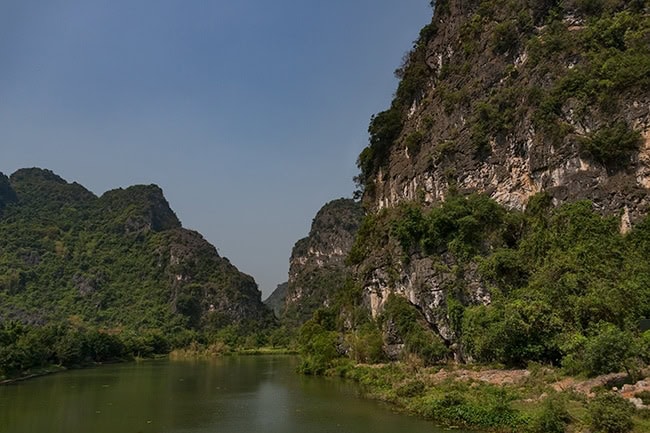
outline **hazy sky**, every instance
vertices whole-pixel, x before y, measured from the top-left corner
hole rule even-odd
[[[185,227],[198,230],[241,270],[254,276],[265,296],[286,277],[292,244],[307,234],[313,217],[326,201],[352,194],[356,157],[367,142],[367,125],[372,114],[387,108],[397,84],[393,72],[432,13],[428,0],[66,0],[5,0],[0,2],[0,171],[9,174],[22,167],[47,167],[67,180],[80,183],[99,195],[110,189],[141,183],[158,183]]]

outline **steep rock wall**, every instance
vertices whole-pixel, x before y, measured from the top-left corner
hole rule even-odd
[[[363,211],[360,204],[350,199],[339,199],[328,203],[319,211],[313,220],[309,236],[298,241],[293,249],[290,261],[289,277],[285,302],[285,316],[290,320],[300,322],[307,320],[316,308],[329,305],[335,290],[345,283],[346,272],[345,267],[345,260],[353,242],[354,236],[363,217]]]
[[[650,38],[647,3],[624,2],[596,13],[579,8],[578,2],[509,2],[438,0],[431,25],[425,27],[397,73],[402,80],[390,109],[372,118],[370,129],[370,145],[360,156],[358,164],[362,172],[358,179],[363,189],[363,204],[379,216],[402,203],[417,203],[423,210],[436,205],[455,193],[484,193],[507,208],[525,210],[530,198],[542,192],[549,195],[554,205],[588,198],[600,213],[619,216],[623,233],[648,213],[650,178],[650,74],[648,49]],[[478,274],[476,262],[464,265],[459,272],[458,260],[446,252],[434,258],[415,253],[408,256],[385,229],[382,241],[367,249],[373,251],[355,267],[355,275],[364,288],[364,298],[374,317],[380,314],[390,292],[406,297],[450,346],[456,342],[447,302],[453,290],[462,285],[465,304],[490,304],[492,296]],[[617,27],[620,33],[604,43],[600,35]],[[609,154],[600,147],[606,141],[615,151]],[[637,74],[618,66],[628,61]],[[634,79],[625,79],[620,75],[630,72]]]

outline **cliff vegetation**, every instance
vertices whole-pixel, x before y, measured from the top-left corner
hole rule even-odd
[[[184,229],[157,185],[143,185],[109,191],[99,198],[77,183],[69,183],[50,171],[39,169],[21,169],[10,177],[0,176],[0,377],[17,376],[28,370],[54,364],[66,366],[167,352],[174,347],[184,346],[194,341],[207,343],[219,339],[231,344],[252,344],[267,337],[258,329],[272,326],[275,320],[260,301],[260,294],[252,277],[241,273],[198,233]]]

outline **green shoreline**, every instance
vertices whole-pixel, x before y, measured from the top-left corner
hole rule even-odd
[[[399,363],[376,365],[357,364],[343,362],[324,372],[326,377],[341,378],[358,383],[363,397],[383,402],[402,412],[430,420],[445,428],[468,428],[483,431],[528,433],[589,432],[591,411],[600,396],[613,396],[606,386],[598,385],[586,393],[581,384],[590,384],[597,380],[562,375],[560,370],[537,365],[527,369],[513,370],[483,366],[450,366],[423,367]],[[632,411],[629,407],[633,426],[632,433],[646,433],[650,431],[650,409]],[[559,383],[572,382],[576,388],[561,390]]]
[[[113,360],[109,361],[88,363],[83,365],[71,366],[50,365],[50,366],[27,370],[18,376],[0,379],[0,386],[13,384],[44,376],[68,371],[101,367],[105,365],[119,364],[133,362],[146,362],[161,359],[177,360],[188,359],[205,359],[226,356],[253,356],[276,355],[298,355],[298,351],[293,349],[277,348],[269,348],[264,347],[252,349],[240,349],[228,350],[215,355],[207,353],[208,349],[199,350],[193,349],[178,349],[166,354],[149,357],[135,357],[131,359]],[[175,354],[180,355],[175,358]]]
[[[483,366],[446,366],[425,367],[401,362],[374,365],[339,362],[323,374],[324,378],[349,381],[357,384],[362,397],[387,404],[393,410],[432,421],[441,427],[449,429],[466,428],[489,432],[545,433],[564,432],[587,432],[589,423],[589,405],[593,398],[573,389],[557,390],[557,384],[569,381],[579,384],[588,383],[587,379],[562,375],[560,370],[537,365],[527,369],[513,370]],[[28,372],[22,376],[0,381],[0,386],[13,384],[48,375],[76,369],[94,368],[110,364],[132,362],[145,362],[161,359],[175,361],[213,359],[225,356],[297,355],[296,350],[276,348],[229,350],[215,356],[205,352],[210,350],[204,347],[203,351],[186,349],[163,356],[92,364],[68,368],[60,366],[52,366]],[[632,417],[634,427],[631,433],[642,433],[650,431],[650,409],[636,411]],[[539,419],[544,415],[562,419],[563,430],[540,430]],[[593,391],[604,391],[605,386],[599,386]]]

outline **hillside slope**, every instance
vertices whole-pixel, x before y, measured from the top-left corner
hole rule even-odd
[[[320,372],[328,365],[321,355],[330,343],[338,347],[327,354],[343,354],[364,362],[410,357],[431,364],[452,359],[461,362],[497,362],[510,366],[523,366],[532,361],[564,366],[570,372],[595,375],[649,362],[650,337],[639,335],[639,320],[650,315],[650,221],[648,217],[650,170],[650,15],[647,1],[533,1],[449,0],[435,2],[434,15],[396,72],[400,82],[390,107],[370,119],[369,144],[358,157],[360,173],[356,179],[366,212],[346,261],[354,284],[338,285],[327,297],[341,301],[315,316],[303,330],[307,371]]]
[[[288,284],[286,290],[284,316],[290,322],[301,323],[307,320],[315,310],[332,304],[335,291],[345,284],[346,278],[349,274],[345,267],[345,259],[349,252],[359,225],[363,217],[363,210],[359,203],[350,199],[338,199],[325,204],[313,219],[310,231],[308,236],[296,242],[291,254]]]
[[[56,323],[73,320],[107,329],[152,330],[174,333],[184,330],[214,330],[229,325],[254,328],[269,321],[270,313],[261,302],[259,292],[253,278],[240,272],[197,232],[184,229],[158,187],[141,185],[110,191],[98,198],[78,183],[69,183],[50,171],[35,168],[19,170],[8,179],[2,174],[0,179],[0,322],[13,321],[34,324]]]

